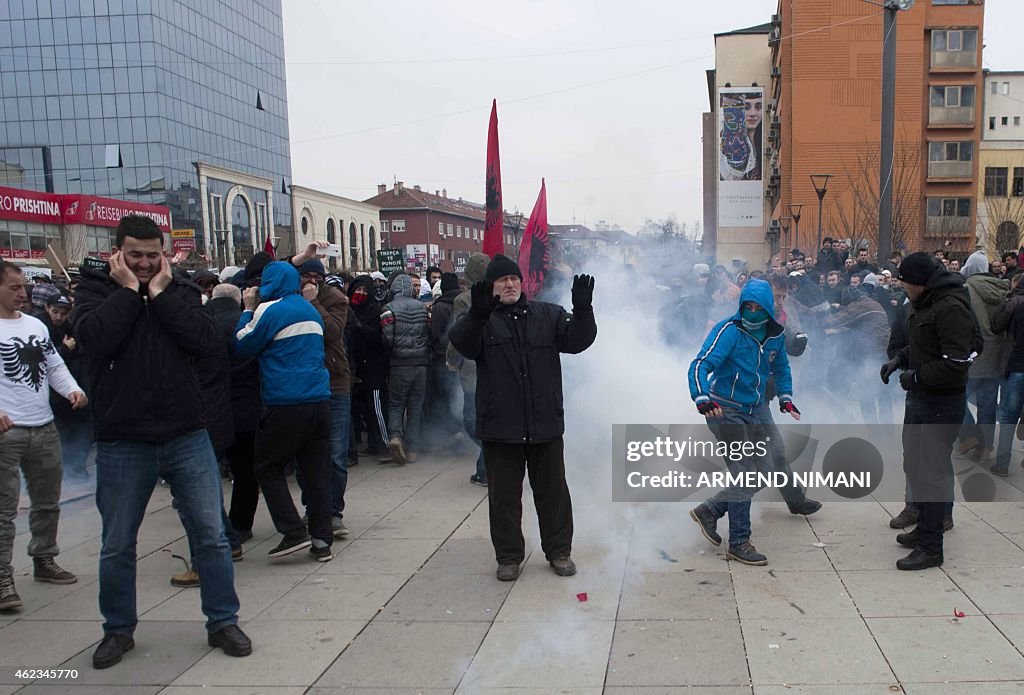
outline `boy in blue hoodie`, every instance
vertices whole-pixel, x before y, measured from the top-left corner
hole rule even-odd
[[[325,354],[322,318],[316,308],[300,294],[300,276],[295,267],[286,262],[272,262],[263,269],[261,287],[248,288],[243,295],[244,309],[236,328],[234,348],[240,358],[258,357],[261,380],[261,394],[265,409],[255,440],[254,470],[276,528],[284,537],[279,545],[268,553],[273,559],[306,549],[321,563],[332,559],[331,546],[333,538],[331,522],[329,441],[330,435],[330,376],[324,365]],[[303,476],[303,490],[308,512],[309,533],[297,512],[284,474],[285,466],[294,458]]]
[[[757,449],[753,455],[738,461],[726,460],[731,473],[774,471],[772,448],[781,446],[782,440],[773,420],[765,394],[769,377],[774,377],[781,411],[799,421],[801,413],[792,402],[792,379],[785,344],[785,328],[774,319],[774,298],[770,284],[760,279],[751,279],[743,286],[738,313],[714,326],[688,370],[690,392],[699,412],[706,417],[708,425],[719,441],[727,442],[732,450],[733,442],[757,442],[767,440],[768,449],[763,456]],[[750,544],[750,506],[752,497],[760,488],[753,486],[742,486],[721,491],[691,511],[690,516],[700,527],[705,538],[717,547],[722,540],[716,529],[718,519],[729,513],[729,558],[750,565],[766,565],[768,559]]]

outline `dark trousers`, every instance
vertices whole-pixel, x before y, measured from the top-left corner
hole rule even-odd
[[[571,554],[573,527],[571,500],[565,476],[563,452],[563,438],[541,443],[508,444],[483,441],[483,453],[487,471],[490,530],[498,564],[519,564],[525,557],[525,541],[521,530],[523,484],[524,474],[528,473],[538,517],[542,548],[548,561]]]
[[[63,456],[62,465],[65,477],[77,477],[81,478],[87,476],[87,461],[93,442],[93,424],[90,417],[71,416],[67,418],[56,418],[55,423],[60,437]]]
[[[367,434],[367,450],[372,453],[381,452],[386,449],[389,438],[387,424],[388,405],[387,390],[382,388],[371,388],[362,383],[355,386],[353,390],[353,414],[357,429],[364,428]]]
[[[459,421],[455,414],[456,398],[461,393],[457,373],[449,370],[444,362],[435,360],[428,369],[426,404],[424,408],[424,424],[426,428],[424,439],[433,447],[440,446],[461,429]]]
[[[231,524],[239,534],[251,532],[259,498],[259,487],[254,470],[256,432],[236,432],[234,443],[228,449],[226,453],[233,479],[229,517]]]
[[[329,452],[331,411],[327,400],[318,403],[284,406],[268,406],[255,439],[255,473],[277,531],[290,539],[304,534],[303,524],[294,504],[284,472],[286,465],[294,459],[303,476],[303,491],[307,507],[310,535],[330,545],[333,539],[331,523],[330,488],[331,465]]]
[[[930,553],[941,553],[943,545],[943,520],[954,498],[954,472],[951,457],[953,446],[963,421],[966,399],[963,393],[946,395],[912,392],[907,393],[903,431],[904,469],[914,502],[919,511],[918,527],[919,547]]]

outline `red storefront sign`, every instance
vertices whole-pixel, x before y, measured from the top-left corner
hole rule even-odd
[[[83,224],[93,226],[116,227],[122,217],[132,214],[151,217],[163,232],[170,232],[170,212],[167,207],[77,194],[61,195],[64,224]]]
[[[116,227],[121,217],[132,214],[147,216],[154,220],[163,232],[170,232],[170,209],[163,206],[112,199],[79,194],[52,194],[4,187],[0,187],[0,219],[15,220],[46,224],[82,224],[91,226]]]
[[[60,196],[49,193],[41,193],[19,189],[0,187],[0,219],[6,219],[48,224],[62,224],[62,212]]]

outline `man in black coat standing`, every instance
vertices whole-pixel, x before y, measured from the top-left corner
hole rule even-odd
[[[459,318],[448,333],[452,344],[461,355],[477,363],[477,434],[482,443],[488,479],[490,530],[498,564],[497,579],[510,582],[518,577],[525,554],[525,541],[521,531],[523,475],[528,471],[539,521],[542,548],[551,566],[559,576],[572,576],[577,570],[570,556],[573,531],[571,501],[565,475],[563,448],[564,420],[560,358],[559,353],[579,354],[596,340],[597,330],[592,304],[594,281],[589,275],[575,276],[572,288],[573,314],[552,303],[529,301],[521,292],[522,273],[514,261],[498,254],[488,265],[484,280],[472,286],[470,310]]]
[[[983,347],[963,276],[946,270],[932,255],[920,252],[906,256],[899,268],[899,275],[911,303],[907,329],[908,345],[882,366],[881,377],[885,384],[898,369],[904,370],[898,380],[907,393],[903,433],[904,469],[917,513],[918,525],[913,531],[897,535],[897,543],[913,550],[908,556],[897,561],[897,569],[919,570],[942,565],[944,521],[954,499],[954,473],[951,460],[952,448],[962,423],[966,404],[965,392],[970,364]]]

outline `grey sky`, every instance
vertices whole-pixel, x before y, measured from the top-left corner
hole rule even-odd
[[[459,0],[359,2],[331,0],[283,0],[293,174],[295,182],[360,200],[376,194],[376,184],[398,180],[432,191],[446,187],[449,195],[482,202],[487,122],[492,96],[498,99],[504,205],[530,212],[543,177],[547,178],[549,217],[553,223],[608,221],[634,232],[646,217],[659,218],[672,213],[690,224],[701,216],[701,113],[708,109],[705,69],[713,67],[714,33],[767,22],[777,6],[773,0],[731,0],[728,5],[657,0],[624,3],[607,0],[503,0],[499,3]],[[986,68],[1021,69],[1018,38],[1010,34],[1024,16],[1018,0],[989,0],[986,4]]]

